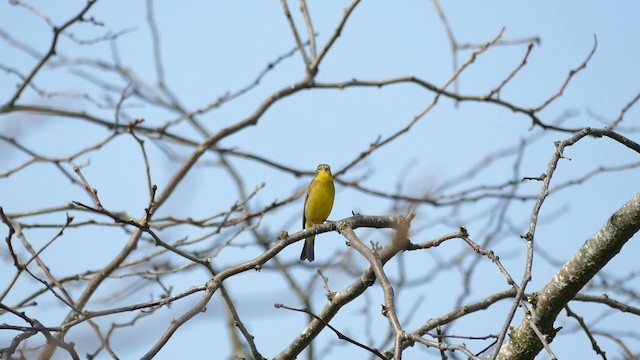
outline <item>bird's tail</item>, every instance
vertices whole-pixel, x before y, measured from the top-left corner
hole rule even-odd
[[[301,262],[302,261],[307,260],[310,262],[314,261],[315,258],[314,253],[314,249],[315,235],[306,238],[304,244],[300,257]]]

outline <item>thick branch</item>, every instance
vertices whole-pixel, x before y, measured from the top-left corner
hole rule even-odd
[[[551,339],[555,336],[556,332],[553,327],[554,321],[563,308],[593,276],[601,270],[615,255],[619,253],[622,247],[640,228],[640,193],[637,193],[632,199],[610,217],[607,223],[594,235],[588,239],[581,248],[568,262],[564,264],[551,280],[539,294],[533,321],[544,334]],[[511,335],[509,340],[500,351],[498,359],[533,359],[542,348],[541,343],[526,319]]]

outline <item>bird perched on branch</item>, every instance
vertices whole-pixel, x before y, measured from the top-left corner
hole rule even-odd
[[[324,222],[331,212],[334,200],[335,190],[332,176],[330,166],[326,164],[320,164],[317,168],[315,177],[310,183],[305,200],[303,212],[303,229],[307,229]],[[301,262],[306,259],[310,262],[314,261],[314,247],[315,235],[306,238],[300,257]]]

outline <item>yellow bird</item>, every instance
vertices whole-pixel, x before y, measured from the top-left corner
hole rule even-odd
[[[303,229],[307,229],[324,222],[331,212],[334,200],[335,190],[332,176],[330,166],[326,164],[320,164],[317,168],[315,177],[310,183],[305,200],[303,215]],[[306,259],[310,262],[314,261],[314,245],[315,235],[306,238],[300,257],[301,262]]]

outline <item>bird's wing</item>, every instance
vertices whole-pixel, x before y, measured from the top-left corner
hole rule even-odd
[[[302,227],[303,231],[305,229],[306,221],[306,210],[307,202],[309,198],[309,191],[311,188],[315,179],[310,183],[310,184],[307,189],[307,193],[305,198],[304,207],[303,205],[302,223]]]

